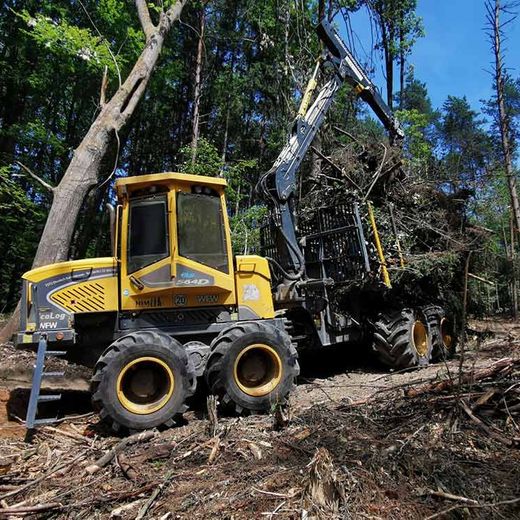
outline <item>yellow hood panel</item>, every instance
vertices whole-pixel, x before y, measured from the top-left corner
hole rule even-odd
[[[47,265],[28,271],[23,274],[22,278],[31,282],[36,283],[41,281],[64,273],[68,273],[74,270],[94,269],[105,268],[114,268],[118,265],[114,257],[104,257],[102,258],[95,258],[76,260],[56,263]]]

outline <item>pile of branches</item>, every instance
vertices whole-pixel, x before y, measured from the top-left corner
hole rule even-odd
[[[336,142],[332,153],[328,156],[317,150],[313,150],[322,163],[319,174],[302,179],[301,197],[298,209],[300,223],[312,218],[313,211],[317,208],[355,202],[359,204],[369,245],[370,261],[377,271],[380,266],[368,214],[368,203],[373,207],[380,237],[395,291],[401,294],[416,293],[418,285],[425,292],[424,299],[428,300],[449,301],[453,299],[450,295],[460,291],[460,275],[465,254],[471,247],[472,242],[480,238],[477,229],[468,234],[466,219],[466,206],[471,193],[463,190],[449,194],[442,190],[437,182],[434,162],[420,164],[404,157],[401,149],[374,137],[348,135],[350,140],[345,143]],[[335,128],[341,134],[346,134],[344,130]]]
[[[520,382],[520,361],[507,357],[496,361],[488,366],[472,370],[460,371],[450,374],[448,378],[438,381],[432,381],[406,389],[405,395],[410,398],[427,395],[439,394],[443,403],[456,403],[462,413],[470,420],[484,433],[508,447],[520,447]]]

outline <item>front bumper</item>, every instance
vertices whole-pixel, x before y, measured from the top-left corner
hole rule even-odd
[[[43,332],[47,337],[47,341],[50,343],[55,343],[67,345],[75,343],[76,337],[75,331],[71,329],[61,330],[47,331]],[[29,347],[38,345],[42,332],[38,331],[29,333],[23,332],[18,332],[15,337],[15,346],[21,348]]]

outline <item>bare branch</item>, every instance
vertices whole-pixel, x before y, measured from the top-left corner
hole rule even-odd
[[[515,499],[508,500],[492,503],[472,504],[464,503],[455,505],[427,517],[425,520],[432,520],[436,518],[443,517],[448,513],[457,509],[464,508],[495,508],[499,506],[510,505],[516,504],[520,502],[520,498],[513,498]]]
[[[17,164],[27,173],[34,179],[37,181],[50,192],[54,192],[56,188],[52,186],[32,172],[29,168],[19,161],[16,161],[16,165]]]
[[[144,33],[147,41],[154,35],[156,31],[156,27],[152,22],[147,4],[145,0],[135,0],[136,7],[139,19]]]

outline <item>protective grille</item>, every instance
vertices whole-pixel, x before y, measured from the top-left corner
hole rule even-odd
[[[275,260],[283,266],[286,267],[286,263],[282,257],[285,249],[285,242],[282,240],[277,231],[277,225],[279,225],[279,220],[273,213],[264,220],[260,229],[260,252],[263,257],[271,258]]]
[[[355,280],[360,280],[366,272],[365,254],[360,233],[360,226],[356,219],[356,208],[354,204],[346,204],[336,206],[319,208],[311,213],[305,215],[305,221],[300,223],[299,237],[302,241],[306,265],[307,275],[312,278],[331,278],[336,282]]]
[[[331,278],[336,282],[341,282],[362,279],[369,268],[361,224],[356,203],[351,203],[334,206],[318,208],[301,216],[297,236],[304,253],[307,277],[315,279]],[[261,229],[261,254],[274,259],[285,268],[289,267],[285,242],[280,236],[272,217]]]
[[[55,303],[68,310],[74,312],[90,312],[103,311],[105,308],[105,288],[101,284],[94,282],[79,284],[59,291],[53,294],[51,298]]]

